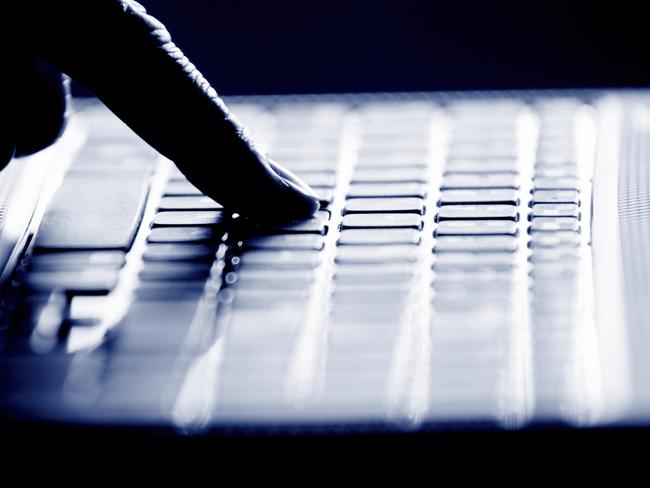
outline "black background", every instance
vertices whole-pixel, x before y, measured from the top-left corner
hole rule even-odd
[[[377,0],[372,2],[331,0],[325,2],[284,0],[142,0],[148,10],[168,26],[175,41],[222,94],[331,92],[566,87],[639,86],[650,85],[650,64],[645,53],[650,47],[646,17],[639,2],[610,2],[606,4],[577,1],[538,0],[452,1]]]

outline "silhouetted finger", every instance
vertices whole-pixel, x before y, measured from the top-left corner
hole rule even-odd
[[[164,26],[147,14],[135,2],[115,0],[69,0],[65,1],[37,0],[15,7],[27,35],[24,41],[58,68],[85,84],[113,111],[151,145],[173,161],[199,189],[240,214],[258,218],[298,218],[308,216],[316,210],[318,203],[309,191],[274,170],[264,155],[258,152],[238,121],[233,117],[208,83],[173,43]]]
[[[13,23],[4,23],[0,32],[0,44],[3,49],[0,82],[0,170],[15,156],[31,154],[49,145],[58,137],[64,124],[65,104],[65,94],[60,73],[42,61],[21,43],[16,42]]]

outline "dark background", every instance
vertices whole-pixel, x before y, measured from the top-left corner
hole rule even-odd
[[[141,0],[149,10],[169,27],[175,41],[222,94],[470,89],[554,87],[637,86],[650,85],[650,64],[645,53],[650,46],[647,18],[641,10],[640,3],[612,2],[605,4],[589,2],[546,0],[445,1],[377,0],[372,2],[330,0],[325,2],[285,0]]]

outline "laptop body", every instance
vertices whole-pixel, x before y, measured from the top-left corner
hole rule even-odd
[[[252,432],[284,434],[514,430],[560,427],[572,429],[615,428],[646,425],[648,416],[645,243],[647,184],[644,157],[649,101],[644,91],[607,90],[240,97],[229,104],[273,156],[312,185],[321,196],[321,211],[311,219],[276,227],[253,226],[196,191],[173,166],[150,149],[96,101],[78,101],[73,125],[49,152],[11,163],[6,208],[14,208],[10,199],[31,197],[19,224],[3,225],[3,294],[0,384],[2,417],[8,424],[135,427],[197,435]],[[21,176],[37,188],[17,191]]]

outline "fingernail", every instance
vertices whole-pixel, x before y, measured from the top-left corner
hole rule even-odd
[[[299,191],[317,200],[321,197],[310,187],[298,177],[288,170],[273,161],[269,161],[271,168],[288,184]]]

